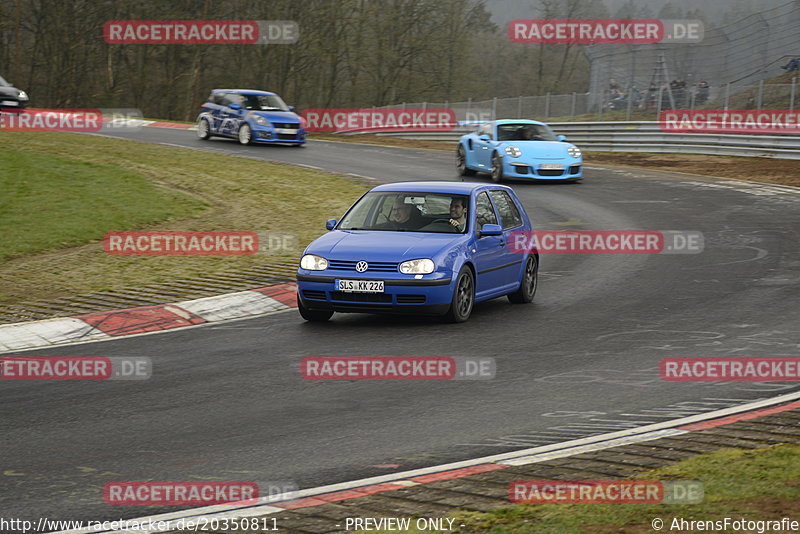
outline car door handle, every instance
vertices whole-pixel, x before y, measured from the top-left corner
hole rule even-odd
[[[505,246],[506,242],[504,241],[500,241],[499,245],[502,247],[503,246]]]

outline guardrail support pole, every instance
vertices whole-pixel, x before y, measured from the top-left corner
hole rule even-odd
[[[726,86],[725,96],[724,103],[724,109],[726,112],[729,108],[730,92],[731,85],[729,81]]]
[[[571,116],[573,121],[576,115],[576,92],[572,92],[571,109]]]
[[[496,112],[497,104],[497,97],[493,97],[492,106],[492,120],[496,120],[497,118]]]
[[[423,102],[422,108],[423,110],[427,110],[427,102]]]
[[[757,109],[762,110],[763,98],[764,85],[764,81],[763,79],[759,81],[759,86],[757,104],[758,102]]]
[[[633,97],[633,90],[631,86],[628,90],[629,91],[628,96],[627,108],[626,113],[626,121],[630,121],[631,117],[631,113]]]
[[[789,106],[790,111],[793,111],[794,109],[795,100],[796,96],[796,87],[797,77],[793,77],[792,80],[791,90],[790,95],[790,108]]]
[[[551,93],[547,91],[546,95],[545,106],[545,118],[548,118],[550,113],[550,99]]]
[[[518,111],[517,116],[518,118],[522,118],[522,97],[521,94],[518,98]]]

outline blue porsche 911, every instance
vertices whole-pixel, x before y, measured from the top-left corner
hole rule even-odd
[[[505,295],[513,303],[527,303],[533,299],[537,287],[539,258],[535,251],[514,252],[509,245],[511,232],[532,231],[531,221],[512,189],[499,185],[439,181],[435,182],[410,182],[380,185],[367,192],[348,210],[340,221],[334,219],[327,221],[328,232],[311,243],[304,251],[297,274],[299,312],[308,321],[326,321],[336,312],[388,313],[440,315],[452,322],[463,322],[469,318],[475,303]]]
[[[265,91],[234,89],[214,89],[206,102],[202,106],[197,121],[197,134],[200,139],[206,140],[213,136],[219,136],[236,138],[242,144],[273,144],[277,143],[301,146],[306,142],[306,134],[299,117],[291,106],[287,106],[277,94]]]
[[[555,134],[549,126],[541,122],[530,120],[512,120],[508,119],[484,123],[475,132],[462,136],[457,147],[456,160],[457,170],[461,176],[472,176],[479,172],[490,173],[493,181],[498,184],[504,178],[563,180],[577,181],[582,178],[582,156],[579,148],[567,142],[565,136]]]

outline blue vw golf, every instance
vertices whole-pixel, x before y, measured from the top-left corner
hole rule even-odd
[[[539,258],[535,251],[514,252],[509,245],[511,232],[532,231],[531,221],[513,190],[505,186],[473,183],[432,181],[385,184],[368,191],[348,210],[340,221],[333,219],[326,222],[328,232],[311,243],[304,251],[297,274],[299,312],[308,321],[328,321],[334,312],[393,313],[442,315],[452,322],[463,322],[469,318],[475,303],[505,295],[513,303],[527,303],[533,299],[537,287]]]
[[[219,136],[236,138],[242,144],[289,144],[302,147],[306,141],[306,133],[299,117],[291,106],[287,106],[277,94],[265,91],[234,89],[214,89],[206,102],[202,106],[197,121],[197,134],[200,139],[206,140],[213,136]]]
[[[506,178],[561,180],[577,181],[582,178],[582,155],[579,148],[567,142],[565,136],[555,134],[547,124],[531,120],[508,119],[484,123],[471,133],[461,137],[456,150],[456,167],[461,176],[472,176],[479,172],[490,173],[492,180],[497,183]]]

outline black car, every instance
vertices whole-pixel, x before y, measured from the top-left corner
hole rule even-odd
[[[0,109],[5,108],[10,108],[19,109],[27,107],[29,100],[28,95],[23,91],[14,87],[0,76]]]

